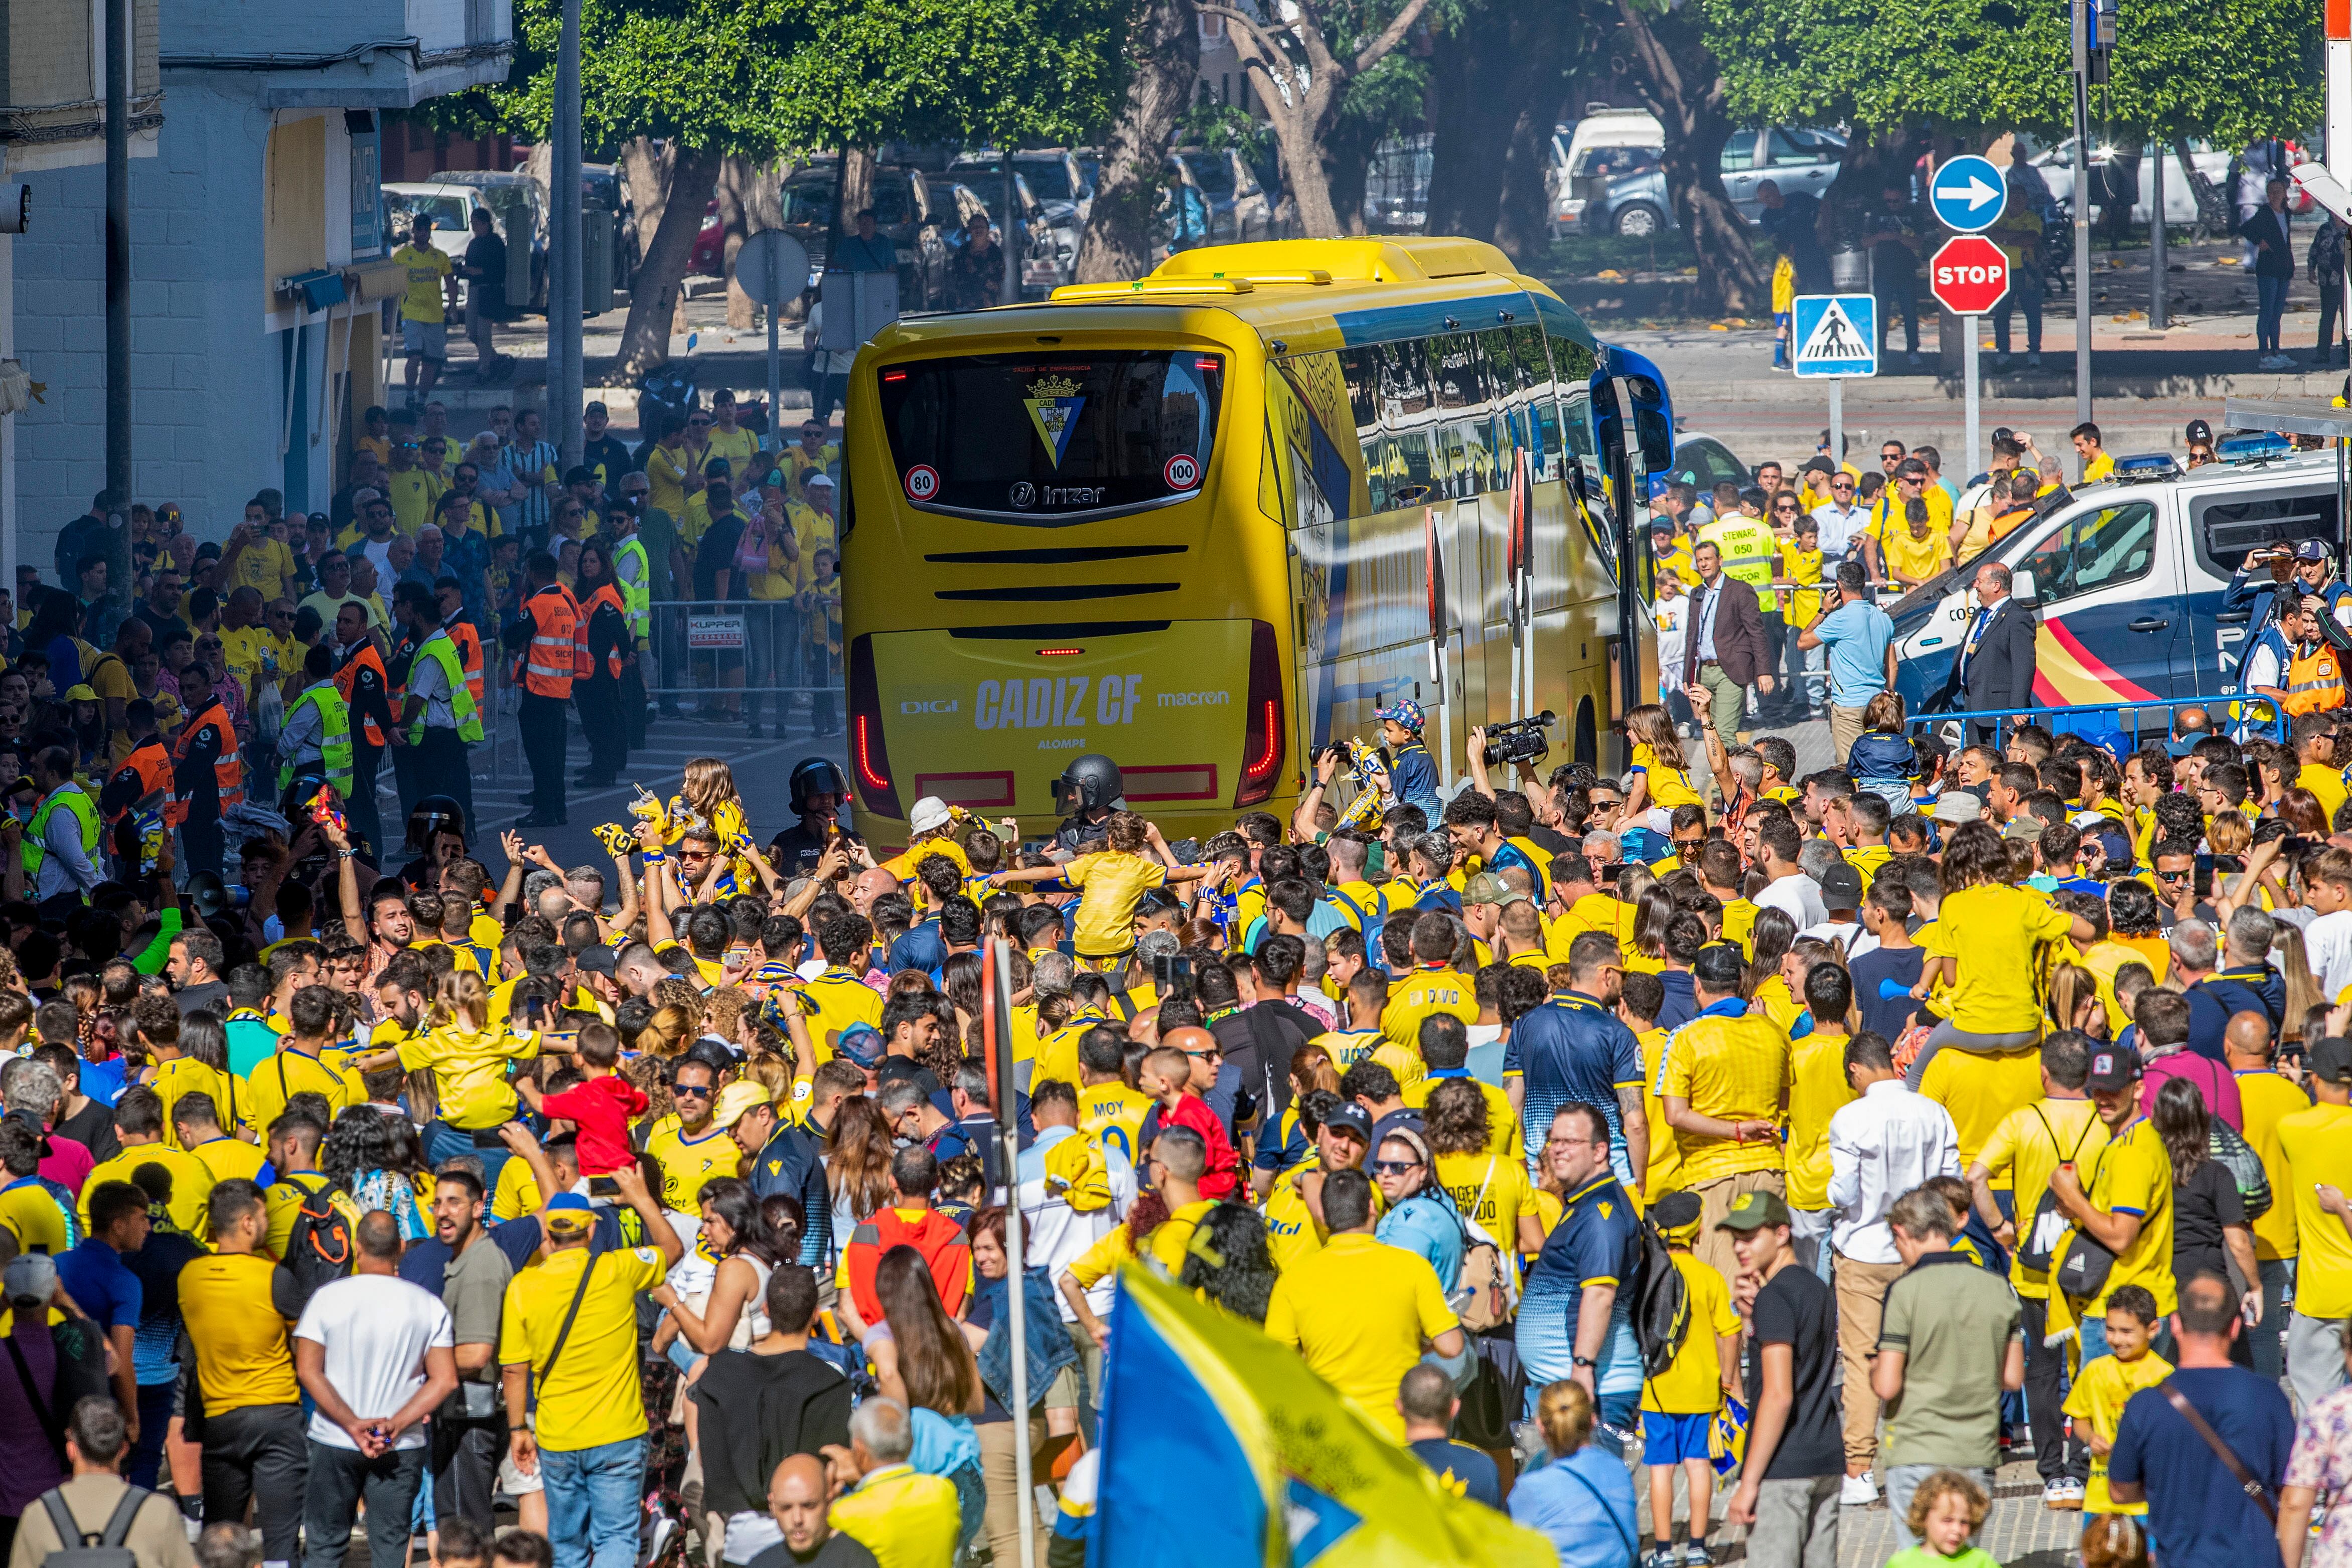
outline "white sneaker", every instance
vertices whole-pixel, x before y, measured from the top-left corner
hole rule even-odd
[[[2062,1477],[2046,1480],[2042,1491],[2042,1502],[2045,1509],[2056,1511],[2081,1511],[2084,1505],[2085,1489],[2083,1482]]]
[[[1859,1476],[1850,1475],[1843,1479],[1841,1490],[1840,1502],[1842,1507],[1868,1507],[1876,1503],[1879,1498],[1879,1490],[1873,1477],[1866,1473]]]

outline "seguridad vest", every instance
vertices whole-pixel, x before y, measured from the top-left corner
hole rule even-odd
[[[584,674],[585,646],[576,642],[580,619],[578,603],[570,591],[560,584],[551,584],[530,596],[523,607],[532,622],[532,635],[519,663],[518,673],[529,695],[568,701],[575,674]]]
[[[96,805],[79,785],[68,783],[40,802],[25,831],[20,847],[24,870],[28,878],[37,875],[46,858],[45,836],[53,814],[61,805],[78,821],[84,853],[94,858],[100,841],[100,825]]]
[[[2297,648],[2292,654],[2287,673],[2285,709],[2295,716],[2331,710],[2345,706],[2347,690],[2339,659],[2333,648],[2323,640]]]
[[[353,749],[351,737],[349,705],[331,682],[322,682],[305,689],[287,711],[288,723],[306,704],[316,706],[321,717],[320,762],[329,782],[338,794],[349,798],[353,785]],[[290,785],[296,768],[291,757],[282,761],[277,786],[281,793]]]
[[[344,662],[334,676],[334,684],[348,708],[352,703],[357,678],[362,670],[373,669],[389,701],[390,684],[382,658],[371,642],[362,643],[359,651]],[[359,733],[368,745],[381,748],[389,743],[373,716],[362,718]]]
[[[219,810],[224,814],[245,801],[244,777],[240,756],[236,748],[235,729],[225,706],[216,701],[210,707],[190,720],[182,730],[173,749],[174,770],[184,760],[194,736],[208,724],[216,727],[224,747],[214,764]],[[174,793],[173,810],[179,814],[172,820],[175,822],[184,821],[191,796]]]
[[[136,745],[111,776],[119,778],[125,770],[132,771],[140,783],[139,800],[143,800],[160,790],[169,791],[173,777],[171,755],[160,738],[152,737]],[[108,826],[119,821],[135,809],[136,800],[132,804],[114,812],[106,819]]]
[[[477,710],[485,708],[484,666],[483,653],[479,633],[471,623],[461,620],[445,626],[458,653],[468,689]]]
[[[478,709],[472,697],[455,645],[445,631],[437,630],[420,645],[415,655],[417,660],[431,659],[441,670],[449,687],[452,712],[459,739],[469,744],[485,738]],[[425,727],[425,715],[422,711],[408,727],[408,738],[413,745],[422,741]]]
[[[628,612],[614,584],[608,580],[601,585],[583,605],[579,632],[583,655],[587,661],[586,674],[595,674],[593,657],[586,653],[586,630],[600,605],[608,605],[622,614],[625,622]],[[622,646],[616,642],[607,652],[606,659],[608,677],[618,680],[624,667]]]

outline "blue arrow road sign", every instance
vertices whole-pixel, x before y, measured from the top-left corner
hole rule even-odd
[[[1794,372],[1801,379],[1822,377],[1874,377],[1878,367],[1876,301],[1870,294],[1835,296],[1798,296],[1793,302]]]
[[[2001,217],[2006,203],[2006,186],[2002,172],[1982,156],[1962,155],[1948,160],[1936,170],[1929,186],[1930,200],[1937,217],[1948,228],[1962,232],[1978,232],[1990,227]]]

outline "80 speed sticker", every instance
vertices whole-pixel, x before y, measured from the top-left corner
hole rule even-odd
[[[907,470],[903,481],[906,493],[911,499],[920,502],[934,498],[940,492],[941,481],[939,472],[929,465],[917,465]]]
[[[1167,486],[1172,490],[1182,491],[1196,487],[1201,477],[1197,460],[1191,455],[1180,454],[1171,457],[1165,465],[1163,476]]]

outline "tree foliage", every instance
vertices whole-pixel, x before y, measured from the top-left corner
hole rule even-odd
[[[1958,135],[2018,129],[2048,136],[2067,134],[2072,120],[2071,57],[2065,7],[2050,0],[1700,0],[1709,46],[1722,64],[1727,105],[1746,123],[1846,125],[1867,136],[1915,126]],[[2094,92],[2093,119],[2125,131],[2211,138],[2217,144],[2240,145],[2258,136],[2295,133],[2320,115],[2319,15],[2303,0],[2134,0],[2121,8],[2110,83]]]

